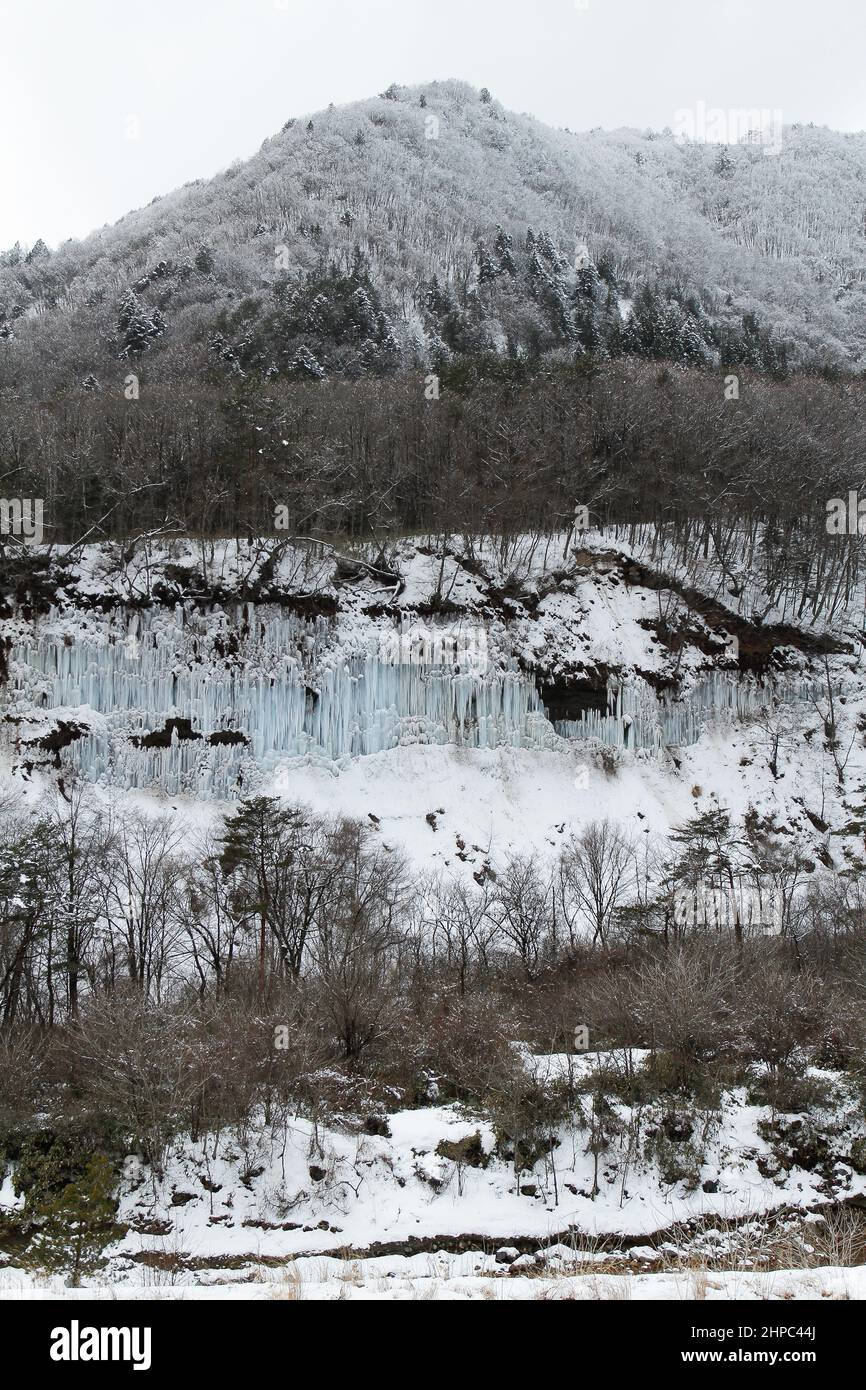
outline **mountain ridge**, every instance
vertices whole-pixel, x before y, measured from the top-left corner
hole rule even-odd
[[[382,375],[466,353],[489,352],[517,358],[548,354],[638,355],[711,365],[741,362],[759,368],[858,368],[866,339],[866,221],[861,190],[866,184],[866,137],[807,127],[786,128],[780,151],[772,156],[759,146],[680,143],[670,132],[592,131],[578,136],[506,110],[488,94],[451,81],[405,88],[287,122],[255,155],[211,178],[191,182],[80,241],[0,257],[0,333],[6,340],[0,383],[26,390],[38,363],[57,389],[111,373],[111,364],[135,359],[174,376],[217,369],[267,375]],[[361,289],[369,303],[346,307]]]

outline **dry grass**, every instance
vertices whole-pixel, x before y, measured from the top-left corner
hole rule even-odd
[[[289,1264],[274,1285],[271,1295],[272,1299],[278,1301],[301,1301],[303,1297],[302,1281],[300,1272],[296,1265]]]

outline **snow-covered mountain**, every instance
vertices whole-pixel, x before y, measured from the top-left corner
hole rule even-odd
[[[554,130],[459,82],[392,88],[380,97],[291,119],[253,158],[181,188],[78,242],[6,252],[0,265],[0,332],[8,344],[0,360],[0,382],[37,394],[122,375],[121,362],[143,361],[156,379],[196,377],[208,371],[261,376],[380,375],[466,353],[622,352],[691,362],[740,361],[775,369],[801,364],[857,365],[863,356],[866,253],[861,191],[866,177],[866,136],[806,127],[785,128],[777,148],[682,141],[669,132]]]

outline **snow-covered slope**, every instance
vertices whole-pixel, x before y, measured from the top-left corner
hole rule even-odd
[[[110,545],[36,555],[26,588],[3,617],[5,786],[11,803],[35,806],[52,782],[65,797],[75,775],[94,782],[98,799],[165,813],[193,858],[234,799],[259,791],[363,823],[378,848],[403,851],[410,864],[421,931],[430,884],[495,885],[511,854],[528,852],[545,873],[587,825],[608,817],[655,874],[670,832],[698,812],[725,811],[738,839],[807,883],[853,884],[866,862],[866,692],[861,665],[860,592],[832,626],[799,627],[767,604],[756,576],[736,594],[713,566],[679,575],[659,539],[596,534],[508,542],[402,540],[387,552],[269,543],[158,541],[122,555]],[[616,1279],[624,1268],[662,1281],[704,1264],[725,1291],[723,1267],[762,1269],[767,1280],[799,1260],[835,1267],[854,1249],[844,1221],[866,1205],[866,1134],[856,1072],[805,1048],[797,1114],[767,1105],[766,1068],[754,1061],[706,1095],[632,1086],[644,1059],[639,1051],[547,1053],[509,1032],[503,1045],[518,1082],[565,1101],[541,1149],[518,1166],[490,1095],[477,1105],[450,1103],[432,1080],[425,1095],[372,1080],[337,1062],[312,1065],[301,1092],[317,1097],[315,1115],[298,1099],[264,1116],[257,1100],[244,1125],[192,1137],[179,1123],[160,1173],[127,1154],[119,1217],[127,1232],[110,1253],[109,1276],[133,1287],[262,1279],[329,1292],[357,1262],[359,1290],[383,1280],[442,1281],[442,1296],[478,1296],[478,1285],[552,1276]],[[597,1087],[602,1086],[610,1132],[594,1142]],[[23,1278],[10,1255],[4,1277],[16,1287]],[[17,1206],[8,1174],[0,1205]],[[582,1000],[569,1001],[569,1028]]]
[[[127,1287],[232,1283],[241,1278],[311,1280],[610,1273],[693,1269],[702,1262],[718,1270],[738,1264],[771,1272],[797,1249],[805,1263],[821,1263],[820,1254],[841,1256],[846,1206],[866,1207],[866,1141],[863,1123],[852,1119],[845,1084],[828,1072],[813,1075],[826,1089],[826,1102],[809,1116],[778,1116],[739,1088],[723,1096],[718,1111],[675,1116],[667,1100],[633,1107],[613,1101],[619,1137],[602,1155],[594,1194],[595,1163],[583,1127],[563,1126],[550,1153],[517,1175],[489,1121],[458,1105],[436,1105],[379,1116],[366,1127],[324,1127],[296,1117],[254,1123],[239,1131],[173,1143],[164,1175],[158,1176],[132,1156],[126,1161],[118,1218],[126,1234],[108,1250],[107,1276]],[[547,1083],[557,1078],[574,1089],[578,1117],[596,1065],[617,1065],[616,1055],[525,1056],[526,1066]],[[6,1258],[2,1288],[21,1282],[13,1259]],[[8,1180],[0,1196],[12,1210],[17,1204]]]
[[[471,847],[460,862],[473,869],[496,847],[555,846],[566,832],[594,816],[612,816],[639,834],[667,830],[699,806],[718,805],[789,837],[813,860],[840,865],[863,860],[866,757],[861,730],[864,695],[856,629],[843,620],[833,632],[745,618],[748,594],[730,609],[596,536],[564,552],[562,539],[503,557],[490,546],[473,560],[456,546],[443,553],[417,542],[402,542],[388,560],[223,541],[200,554],[187,542],[165,543],[120,566],[110,548],[81,550],[40,577],[43,613],[14,612],[3,622],[10,648],[4,725],[7,757],[19,776],[41,780],[74,769],[105,787],[136,788],[164,798],[239,797],[261,788],[324,809],[375,819],[386,839],[425,859],[454,865],[458,840]],[[835,704],[837,756],[846,760],[842,779],[826,736],[828,674]]]

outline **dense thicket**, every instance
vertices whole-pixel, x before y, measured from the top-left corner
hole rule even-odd
[[[378,382],[239,383],[207,382],[184,394],[158,376],[144,377],[140,400],[126,401],[115,393],[73,392],[58,396],[49,409],[8,396],[0,420],[0,452],[6,464],[6,495],[43,497],[47,540],[70,541],[111,535],[124,539],[159,528],[194,535],[339,535],[387,542],[401,533],[499,535],[568,530],[577,503],[587,506],[592,525],[655,526],[687,559],[710,554],[721,572],[759,573],[770,596],[796,591],[793,610],[830,607],[833,593],[848,593],[855,579],[862,537],[827,533],[827,502],[865,486],[866,428],[863,382],[798,375],[779,382],[754,374],[739,375],[739,399],[728,399],[721,372],[671,368],[634,361],[517,365],[484,357],[458,359],[441,370],[437,400],[419,375]],[[274,531],[277,506],[285,507],[280,533]],[[816,584],[832,597],[818,600]]]

